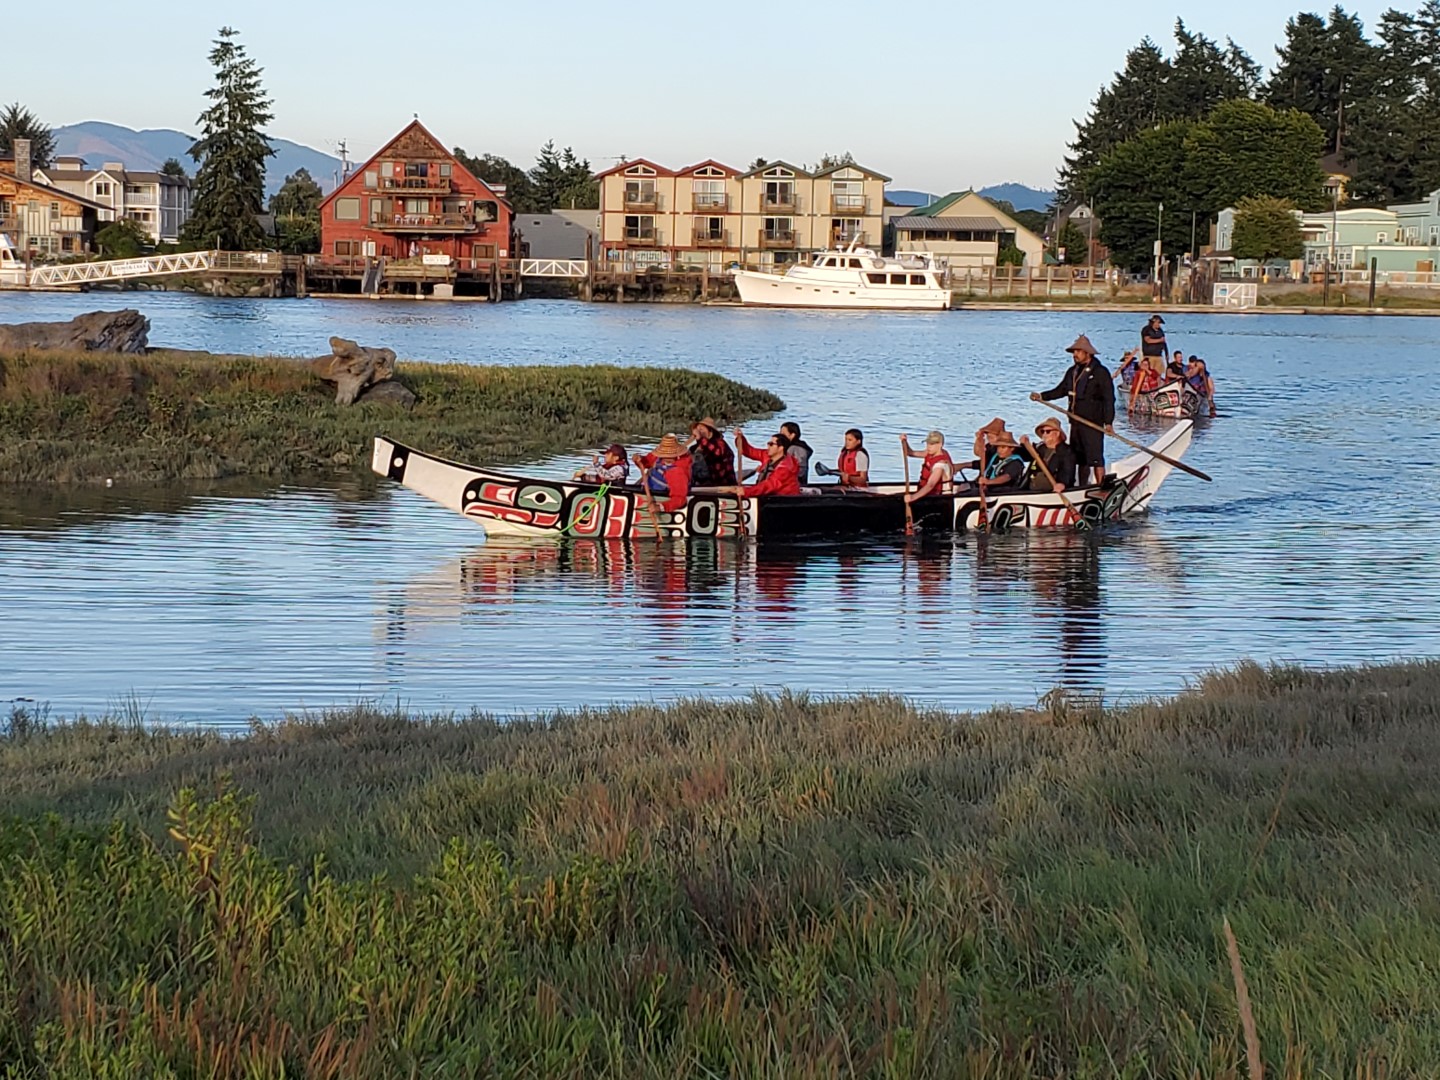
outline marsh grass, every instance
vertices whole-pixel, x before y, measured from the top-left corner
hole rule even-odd
[[[1250,666],[1209,676],[1179,699],[1106,710],[1053,698],[1049,709],[952,716],[882,696],[824,700],[793,696],[576,713],[518,723],[359,709],[261,726],[238,738],[117,723],[56,723],[32,706],[11,720],[0,750],[0,1058],[15,1076],[612,1076],[683,1077],[1240,1078],[1248,1069],[1224,920],[1237,937],[1260,1050],[1271,1077],[1359,1080],[1430,1076],[1440,1058],[1440,662],[1322,673]]]
[[[319,472],[366,472],[371,438],[380,433],[445,457],[499,464],[679,430],[703,414],[741,420],[784,407],[777,397],[716,375],[678,369],[599,366],[492,367],[401,362],[396,378],[420,398],[413,411],[386,405],[335,406],[333,388],[312,375],[300,360],[157,352],[142,357],[85,353],[27,353],[0,357],[0,482],[82,482],[208,479],[242,475],[286,479]]]

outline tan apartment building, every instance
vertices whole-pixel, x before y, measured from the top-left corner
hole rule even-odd
[[[881,242],[884,189],[890,178],[851,162],[812,172],[779,160],[742,172],[711,159],[676,171],[646,159],[636,159],[599,173],[601,258],[628,261],[638,265],[706,266],[717,272],[734,263],[771,268],[807,258],[811,252],[855,241],[878,248]]]

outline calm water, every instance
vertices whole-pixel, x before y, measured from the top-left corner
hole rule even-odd
[[[221,724],[370,699],[422,708],[532,712],[558,706],[769,690],[896,690],[951,707],[1028,702],[1057,684],[1122,697],[1175,691],[1204,669],[1247,657],[1331,664],[1440,653],[1440,364],[1440,319],[1174,315],[1167,323],[1173,345],[1211,360],[1222,417],[1201,425],[1188,458],[1217,482],[1172,476],[1148,518],[1096,538],[1071,533],[802,547],[487,544],[477,526],[388,484],[58,492],[0,488],[0,590],[6,663],[0,673],[0,700],[35,699],[61,714],[140,709],[150,718]],[[506,363],[676,364],[719,372],[780,393],[823,460],[832,460],[844,427],[863,426],[880,474],[899,477],[896,435],[942,427],[957,444],[993,415],[1027,431],[1047,413],[1024,394],[1054,384],[1067,362],[1060,350],[1083,330],[1111,361],[1135,339],[1142,315],[1075,313],[824,314],[541,302],[495,305],[352,301],[216,301],[169,295],[88,296],[0,294],[0,321],[63,318],[97,307],[140,306],[152,319],[152,344],[221,351],[320,354],[330,333],[393,347],[405,358]],[[559,475],[573,458],[536,465]]]

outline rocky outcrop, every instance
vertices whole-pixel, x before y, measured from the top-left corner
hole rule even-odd
[[[137,310],[127,309],[113,312],[91,312],[66,322],[41,322],[0,325],[0,351],[12,352],[26,349],[68,351],[92,351],[135,354],[146,352],[150,322]]]
[[[408,409],[412,408],[417,401],[417,397],[410,389],[399,382],[391,380],[370,386],[360,393],[356,400],[356,404],[374,404],[393,405]]]
[[[336,404],[350,405],[368,388],[388,380],[393,376],[397,356],[392,349],[365,347],[346,339],[332,336],[329,340],[333,355],[316,358],[310,361],[310,367],[323,381],[336,383]]]

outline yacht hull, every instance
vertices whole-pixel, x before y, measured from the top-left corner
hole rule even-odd
[[[735,269],[733,277],[742,304],[752,306],[793,307],[840,309],[918,310],[947,310],[951,303],[951,293],[946,289],[910,286],[870,285],[852,283],[797,280],[782,275]]]

